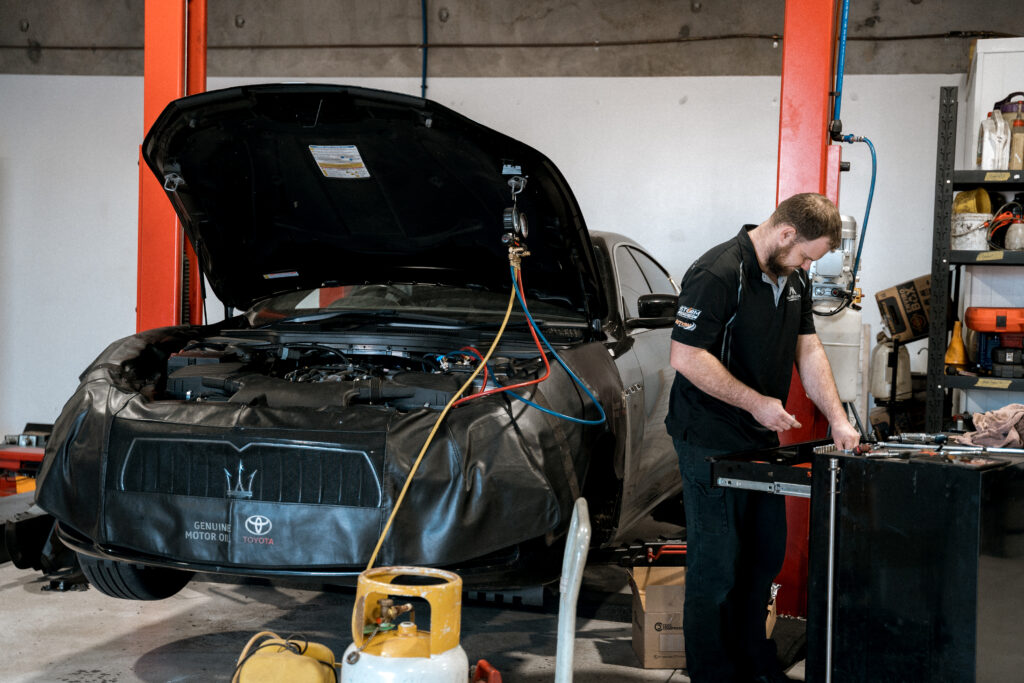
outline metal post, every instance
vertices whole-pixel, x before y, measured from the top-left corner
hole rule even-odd
[[[940,89],[935,187],[931,280],[930,284],[932,293],[930,305],[928,351],[928,371],[925,430],[929,432],[941,432],[946,414],[946,389],[944,356],[948,340],[947,314],[950,277],[950,238],[953,194],[952,187],[952,178],[955,165],[955,143],[957,124],[958,89],[954,87],[944,87]]]
[[[827,575],[827,607],[826,624],[825,683],[831,683],[832,667],[833,622],[834,600],[835,548],[836,510],[837,506],[839,466],[837,458],[829,458],[829,473],[830,481],[828,558]]]

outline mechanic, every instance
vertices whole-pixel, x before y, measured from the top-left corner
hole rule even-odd
[[[802,426],[785,408],[794,361],[807,395],[829,420],[832,437],[840,449],[853,449],[860,441],[842,406],[823,347],[815,333],[808,277],[804,269],[840,244],[841,222],[837,207],[821,194],[804,193],[785,199],[766,222],[742,228],[737,236],[709,250],[689,268],[682,282],[669,359],[676,372],[666,423],[678,455],[682,475],[688,546],[684,617],[684,634],[688,674],[694,683],[766,682],[789,680],[779,668],[774,643],[765,637],[765,619],[772,581],[780,570],[786,553],[785,497],[768,493],[712,487],[709,455],[779,446],[778,433]]]

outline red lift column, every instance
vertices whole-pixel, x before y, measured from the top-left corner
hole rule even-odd
[[[188,93],[205,90],[206,0],[146,0],[144,38],[144,131],[148,131],[168,103]],[[160,183],[148,169],[139,153],[139,225],[137,279],[137,331],[181,323],[183,242],[181,227]],[[194,292],[189,302],[198,301],[198,270],[190,279]],[[196,312],[202,312],[200,304],[191,306],[190,321],[196,321]],[[187,72],[187,63],[193,68]]]
[[[838,203],[840,149],[830,145],[829,130],[836,35],[836,0],[786,0],[784,25],[778,165],[777,202],[799,192],[820,192]],[[777,604],[778,613],[793,616],[807,616],[807,552],[809,533],[809,505],[806,500],[787,498],[788,535],[786,560],[777,581],[781,584]],[[785,431],[780,439],[784,445],[826,437],[828,423],[807,397],[795,369],[786,408],[803,424],[802,429]]]

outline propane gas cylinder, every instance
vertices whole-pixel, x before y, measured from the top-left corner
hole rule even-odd
[[[382,567],[365,571],[359,576],[352,625],[353,642],[347,649],[342,661],[342,683],[413,683],[465,683],[469,675],[468,658],[460,643],[462,580],[457,574],[437,569],[418,567]],[[413,603],[400,604],[400,596],[421,598],[430,605],[430,631],[420,630],[415,623]],[[407,585],[400,581],[405,578],[413,578],[418,585]],[[399,620],[407,614],[411,619]]]

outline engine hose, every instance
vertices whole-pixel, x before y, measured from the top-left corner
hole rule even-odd
[[[423,445],[411,468],[389,517],[380,535],[366,568],[367,571],[374,566],[380,550],[422,460],[437,431],[456,401],[472,384],[476,377],[486,365],[496,349],[509,321],[516,298],[515,286],[513,287],[503,321],[490,347],[484,356],[481,362],[458,391],[452,396],[441,412]],[[512,266],[514,272],[518,269]]]

